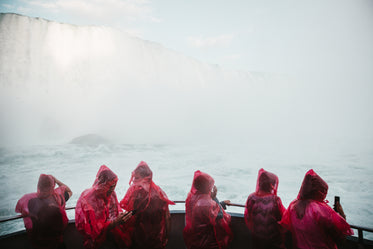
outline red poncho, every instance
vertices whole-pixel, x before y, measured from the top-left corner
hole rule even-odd
[[[279,248],[284,248],[284,242],[281,226],[279,224],[285,210],[280,198],[277,195],[277,190],[279,181],[276,175],[260,168],[258,175],[256,190],[254,193],[250,194],[247,200],[244,215],[246,224],[251,232],[253,242],[256,248],[270,248],[274,247]]]
[[[231,240],[233,235],[230,228],[231,217],[223,209],[223,218],[217,219],[218,214],[220,209],[218,204],[211,198],[211,191],[214,185],[214,179],[209,175],[200,171],[196,171],[194,174],[193,184],[186,200],[186,225],[183,232],[185,243],[188,249],[193,249],[202,248],[206,249],[219,248],[219,249],[226,248]]]
[[[168,240],[167,224],[170,218],[168,204],[174,205],[175,203],[169,200],[163,190],[152,181],[152,172],[146,163],[142,161],[132,173],[130,181],[130,186],[120,204],[121,207],[127,211],[136,210],[135,214],[127,223],[122,226],[122,229],[131,236],[132,243],[131,248],[165,248]]]
[[[84,236],[84,244],[85,248],[98,248],[106,240],[109,224],[119,215],[120,209],[116,194],[113,189],[118,181],[118,176],[106,166],[102,165],[97,173],[96,178],[92,187],[84,191],[81,195],[77,203],[75,211],[75,222],[77,230]],[[111,230],[116,238],[117,233],[120,233],[119,229],[115,228]]]
[[[327,194],[328,186],[326,182],[311,169],[306,174],[297,198],[289,206],[285,213],[281,222],[286,227],[292,232],[294,248],[303,248],[307,249],[316,248],[337,248],[336,241],[344,238],[348,235],[352,235],[353,233],[348,223],[336,212],[332,208],[328,206],[325,200]]]
[[[65,209],[65,196],[66,186],[59,187],[55,189],[55,183],[54,178],[50,175],[41,174],[39,178],[37,189],[37,193],[32,193],[24,195],[17,203],[15,211],[22,214],[24,217],[24,223],[33,244],[34,248],[55,248],[63,239],[63,232],[67,225],[68,221]]]

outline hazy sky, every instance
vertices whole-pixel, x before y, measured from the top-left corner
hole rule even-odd
[[[159,0],[155,1],[149,0],[0,0],[0,12],[12,12],[34,17],[39,17],[60,22],[81,25],[103,25],[118,28],[146,40],[157,42],[168,48],[208,63],[219,64],[225,68],[249,71],[290,72],[318,71],[325,72],[350,72],[372,80],[373,62],[373,0],[316,0],[308,1],[298,0],[294,1],[284,0],[236,0],[232,1],[214,0]]]

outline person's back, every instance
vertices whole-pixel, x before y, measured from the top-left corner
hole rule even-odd
[[[303,218],[299,219],[295,211],[291,213],[292,227],[295,244],[296,244],[298,248],[336,248],[336,241],[343,238],[344,236],[342,231],[338,229],[339,225],[336,224],[343,224],[345,223],[344,219],[335,212],[324,202],[311,201],[307,206]]]
[[[135,224],[134,229],[133,243],[135,248],[164,248],[166,245],[167,237],[168,233],[166,223],[166,219],[165,215],[169,213],[168,203],[159,197],[158,193],[154,190],[151,191],[151,198],[147,207],[146,208],[146,203],[141,201],[142,200],[147,199],[148,193],[143,190],[139,190],[138,197],[134,209],[138,211],[136,211],[136,220]]]
[[[185,203],[186,211],[185,217],[186,223],[183,233],[185,243],[188,249],[204,249],[227,248],[232,239],[233,235],[230,228],[230,223],[231,219],[230,215],[221,210],[219,204],[212,199],[211,195],[211,191],[214,185],[214,181],[212,177],[207,174],[197,170],[194,174],[193,184]],[[223,215],[219,217],[218,216],[220,210]]]
[[[281,241],[281,233],[278,222],[281,220],[283,210],[281,210],[281,199],[277,196],[272,195],[262,196],[258,196],[253,194],[248,197],[246,206],[249,213],[250,211],[252,215],[249,223],[254,225],[249,227],[251,231],[255,236],[264,240],[273,241]]]
[[[337,247],[336,243],[342,240],[348,235],[354,234],[353,232],[348,224],[343,217],[336,212],[324,201],[327,194],[328,186],[325,181],[312,170],[307,172],[298,195],[297,199],[290,204],[283,217],[281,223],[292,232],[293,242],[293,247],[305,249],[319,248],[336,249]]]
[[[60,207],[56,201],[53,197],[45,199],[34,198],[29,201],[28,206],[29,212],[33,225],[33,231],[31,236],[34,241],[38,241],[38,244],[46,244],[47,242],[43,240],[54,240],[58,241],[66,226],[65,218],[61,212]]]
[[[202,195],[196,200],[193,209],[193,213],[192,220],[193,218],[192,229],[192,236],[190,249],[196,249],[207,248],[211,249],[216,248],[220,248],[215,234],[215,230],[214,225],[216,224],[216,220],[212,221],[211,216],[214,217],[218,215],[219,209],[218,205],[207,197],[208,195],[204,196]]]
[[[277,196],[278,178],[275,174],[266,171],[262,169],[260,169],[258,174],[257,187],[255,192],[249,195],[246,203],[245,212],[245,221],[251,233],[252,240],[254,248],[284,248],[284,235],[280,225],[278,224],[281,219],[285,209],[282,204],[281,199]]]
[[[63,248],[63,233],[68,223],[68,219],[65,210],[65,203],[72,194],[71,190],[51,175],[46,175],[42,174],[39,179],[38,188],[38,193],[28,194],[21,198],[18,202],[15,210],[25,215],[25,225],[34,248]],[[60,187],[54,190],[55,183],[57,183]]]
[[[135,209],[135,215],[123,228],[124,231],[129,233],[131,238],[131,248],[142,249],[152,248],[155,249],[160,249],[165,248],[168,241],[168,228],[170,220],[168,204],[175,204],[169,200],[163,190],[152,181],[152,172],[149,167],[145,162],[141,162],[132,173],[130,182],[130,186],[119,205],[124,209],[130,211]]]

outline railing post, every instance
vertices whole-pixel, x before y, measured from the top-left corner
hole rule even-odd
[[[363,244],[363,230],[359,228],[358,231],[358,238],[359,244]]]

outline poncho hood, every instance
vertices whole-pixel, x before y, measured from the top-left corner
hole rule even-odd
[[[187,248],[204,248],[208,249],[217,248],[221,249],[226,248],[231,240],[233,235],[230,228],[231,217],[223,210],[221,210],[223,217],[217,220],[217,217],[220,210],[219,204],[212,199],[211,192],[215,182],[213,178],[206,173],[197,170],[194,174],[192,186],[185,203],[185,216],[186,224],[183,231],[184,240]]]
[[[108,194],[108,193],[110,189],[113,185],[115,186],[118,180],[118,178],[116,174],[105,165],[102,165],[99,170],[97,174],[94,182],[92,186],[97,194],[98,195],[99,195],[105,199],[109,199],[110,198],[110,194]]]
[[[256,189],[255,193],[258,195],[262,194],[260,193],[265,193],[277,195],[277,192],[279,181],[278,177],[276,175],[261,168],[258,172],[258,175]]]
[[[301,189],[300,190],[297,199],[302,200],[307,200],[309,199],[319,201],[324,201],[326,197],[328,189],[328,184],[315,172],[311,168],[306,174],[302,183]]]
[[[193,194],[210,194],[214,185],[214,180],[211,176],[206,173],[205,173],[198,170],[194,172],[194,177],[190,193]]]
[[[38,198],[44,199],[54,194],[55,182],[54,178],[50,175],[42,174],[39,177],[39,179],[37,187],[37,194]]]
[[[168,205],[176,204],[169,200],[165,192],[153,182],[152,177],[153,173],[145,161],[141,161],[132,173],[129,183],[129,187],[125,195],[121,201],[120,206],[127,211],[136,210],[136,214],[125,224],[122,227],[123,232],[131,238],[131,243],[135,244],[134,248],[165,248],[168,240],[168,234],[167,225],[169,221],[169,210]]]
[[[153,182],[152,177],[153,174],[150,168],[146,162],[141,161],[132,173],[129,183],[130,186],[122,200],[121,199],[120,206],[124,209],[130,211],[134,209],[134,200],[133,195],[137,190],[141,189],[145,190],[148,194],[147,198],[143,200],[146,204],[144,208],[145,209],[147,208],[150,202],[151,197],[155,194],[159,196],[159,198],[166,202],[167,204],[174,205],[175,203],[169,200],[167,196],[163,190],[157,185]]]
[[[129,184],[131,185],[132,184],[140,186],[148,192],[152,182],[152,177],[153,173],[146,162],[142,161],[141,161],[132,173],[131,176]]]

